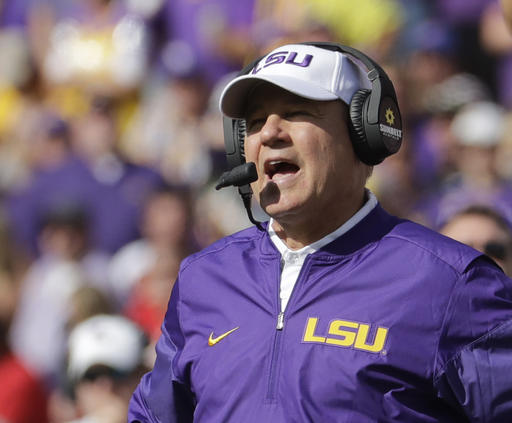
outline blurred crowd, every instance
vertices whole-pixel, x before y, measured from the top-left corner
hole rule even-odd
[[[391,213],[414,220],[485,251],[512,274],[512,37],[497,0],[175,0],[0,0],[0,285],[0,421],[10,423],[121,422],[126,420],[126,403],[141,373],[152,367],[153,350],[179,264],[184,257],[223,236],[250,225],[235,189],[213,190],[226,165],[218,99],[223,86],[246,62],[284,41],[334,41],[360,48],[383,66],[395,84],[404,122],[405,138],[402,151],[375,168],[368,186]]]

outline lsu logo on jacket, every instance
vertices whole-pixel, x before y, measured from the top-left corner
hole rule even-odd
[[[363,323],[359,323],[346,320],[335,320],[331,321],[326,333],[320,333],[317,329],[319,319],[315,317],[311,317],[307,320],[302,342],[308,343],[316,343],[351,348],[376,353],[383,351],[386,341],[388,333],[388,329],[377,325],[376,329],[369,324]]]

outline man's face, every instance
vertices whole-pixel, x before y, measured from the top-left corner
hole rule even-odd
[[[318,102],[299,97],[270,84],[261,83],[249,97],[246,110],[247,136],[245,143],[246,160],[256,163],[259,179],[251,185],[262,208],[281,225],[302,225],[320,221],[330,224],[334,229],[348,219],[362,206],[364,195],[364,185],[370,169],[356,158],[349,138],[347,124],[347,106],[340,101]]]
[[[463,214],[453,219],[440,230],[442,234],[468,245],[491,256],[504,270],[508,275],[512,275],[512,271],[510,253],[511,240],[506,231],[502,228],[491,218],[486,216],[475,214]],[[499,256],[494,253],[499,252]]]

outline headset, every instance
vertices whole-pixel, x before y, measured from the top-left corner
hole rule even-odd
[[[402,121],[395,90],[391,81],[383,69],[371,58],[355,48],[331,42],[306,42],[297,44],[309,45],[346,54],[360,62],[367,70],[367,75],[371,84],[371,89],[359,89],[354,95],[349,106],[349,127],[350,137],[354,151],[359,160],[368,165],[372,166],[380,163],[387,157],[397,152],[400,148],[403,136],[402,127]],[[227,162],[229,170],[222,175],[216,189],[232,185],[237,186],[244,202],[250,221],[255,224],[261,229],[260,224],[253,219],[250,208],[250,200],[252,193],[249,184],[257,179],[257,172],[253,163],[246,163],[244,150],[245,120],[223,117],[224,138]],[[248,74],[265,55],[255,60],[241,70],[238,76]]]

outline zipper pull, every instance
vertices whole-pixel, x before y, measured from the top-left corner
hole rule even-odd
[[[280,312],[278,315],[277,320],[277,324],[276,329],[278,330],[282,330],[284,327],[284,312]]]

